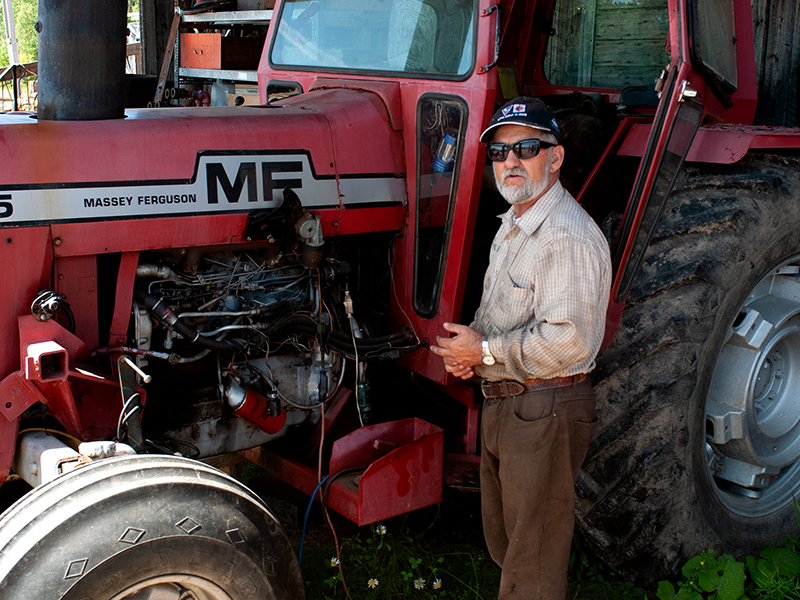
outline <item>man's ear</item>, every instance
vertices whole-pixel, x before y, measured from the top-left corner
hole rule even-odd
[[[552,159],[550,169],[550,173],[554,173],[558,171],[561,167],[563,163],[565,154],[563,146],[560,145],[553,147]]]

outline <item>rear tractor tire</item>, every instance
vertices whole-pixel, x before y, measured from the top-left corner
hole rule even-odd
[[[291,545],[276,520],[257,496],[232,478],[202,463],[173,456],[124,456],[91,463],[31,491],[0,516],[0,597],[18,600],[62,599],[75,600],[300,600],[304,598],[303,582]]]
[[[733,166],[686,166],[634,284],[613,344],[600,354],[593,378],[598,398],[598,430],[577,484],[579,528],[603,558],[623,573],[646,583],[675,574],[687,559],[710,548],[740,556],[783,541],[798,530],[792,498],[800,496],[800,159],[765,156],[749,157]]]

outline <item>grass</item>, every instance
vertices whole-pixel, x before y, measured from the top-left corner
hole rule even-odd
[[[302,541],[301,569],[306,585],[306,597],[315,600],[348,600],[348,596],[353,600],[380,600],[437,598],[460,600],[492,600],[496,598],[500,579],[500,568],[489,558],[481,531],[479,495],[447,490],[442,503],[369,526],[360,527],[329,510],[336,539],[324,517],[319,503],[314,501],[303,533],[303,523],[308,497],[259,475],[247,483],[256,491],[261,492],[284,526],[298,554]],[[652,600],[657,598],[653,592],[643,590],[615,573],[576,541],[571,558],[569,581],[570,597],[575,600]]]

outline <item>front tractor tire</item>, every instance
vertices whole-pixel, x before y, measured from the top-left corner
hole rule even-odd
[[[69,600],[303,600],[303,581],[291,546],[282,529],[258,497],[232,478],[202,463],[174,456],[125,456],[96,462],[79,468],[31,491],[0,516],[0,597],[18,600],[60,599]]]
[[[593,378],[598,398],[598,430],[578,481],[578,527],[600,555],[621,572],[646,583],[675,574],[687,559],[710,548],[740,556],[783,541],[798,530],[792,497],[800,496],[800,159],[761,155],[747,158],[733,166],[686,165],[635,282],[612,346],[601,352]]]

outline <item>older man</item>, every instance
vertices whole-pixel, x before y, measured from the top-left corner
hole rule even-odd
[[[587,376],[602,342],[611,277],[609,248],[599,228],[559,182],[559,170],[565,157],[556,120],[541,100],[523,97],[508,102],[496,113],[479,140],[486,143],[499,191],[511,205],[494,239],[480,306],[471,325],[443,324],[454,337],[439,337],[433,351],[443,357],[446,370],[460,378],[482,377],[481,486],[484,534],[491,556],[502,568],[499,599],[564,600],[567,594],[567,568],[574,523],[574,483],[596,426],[595,396]]]

